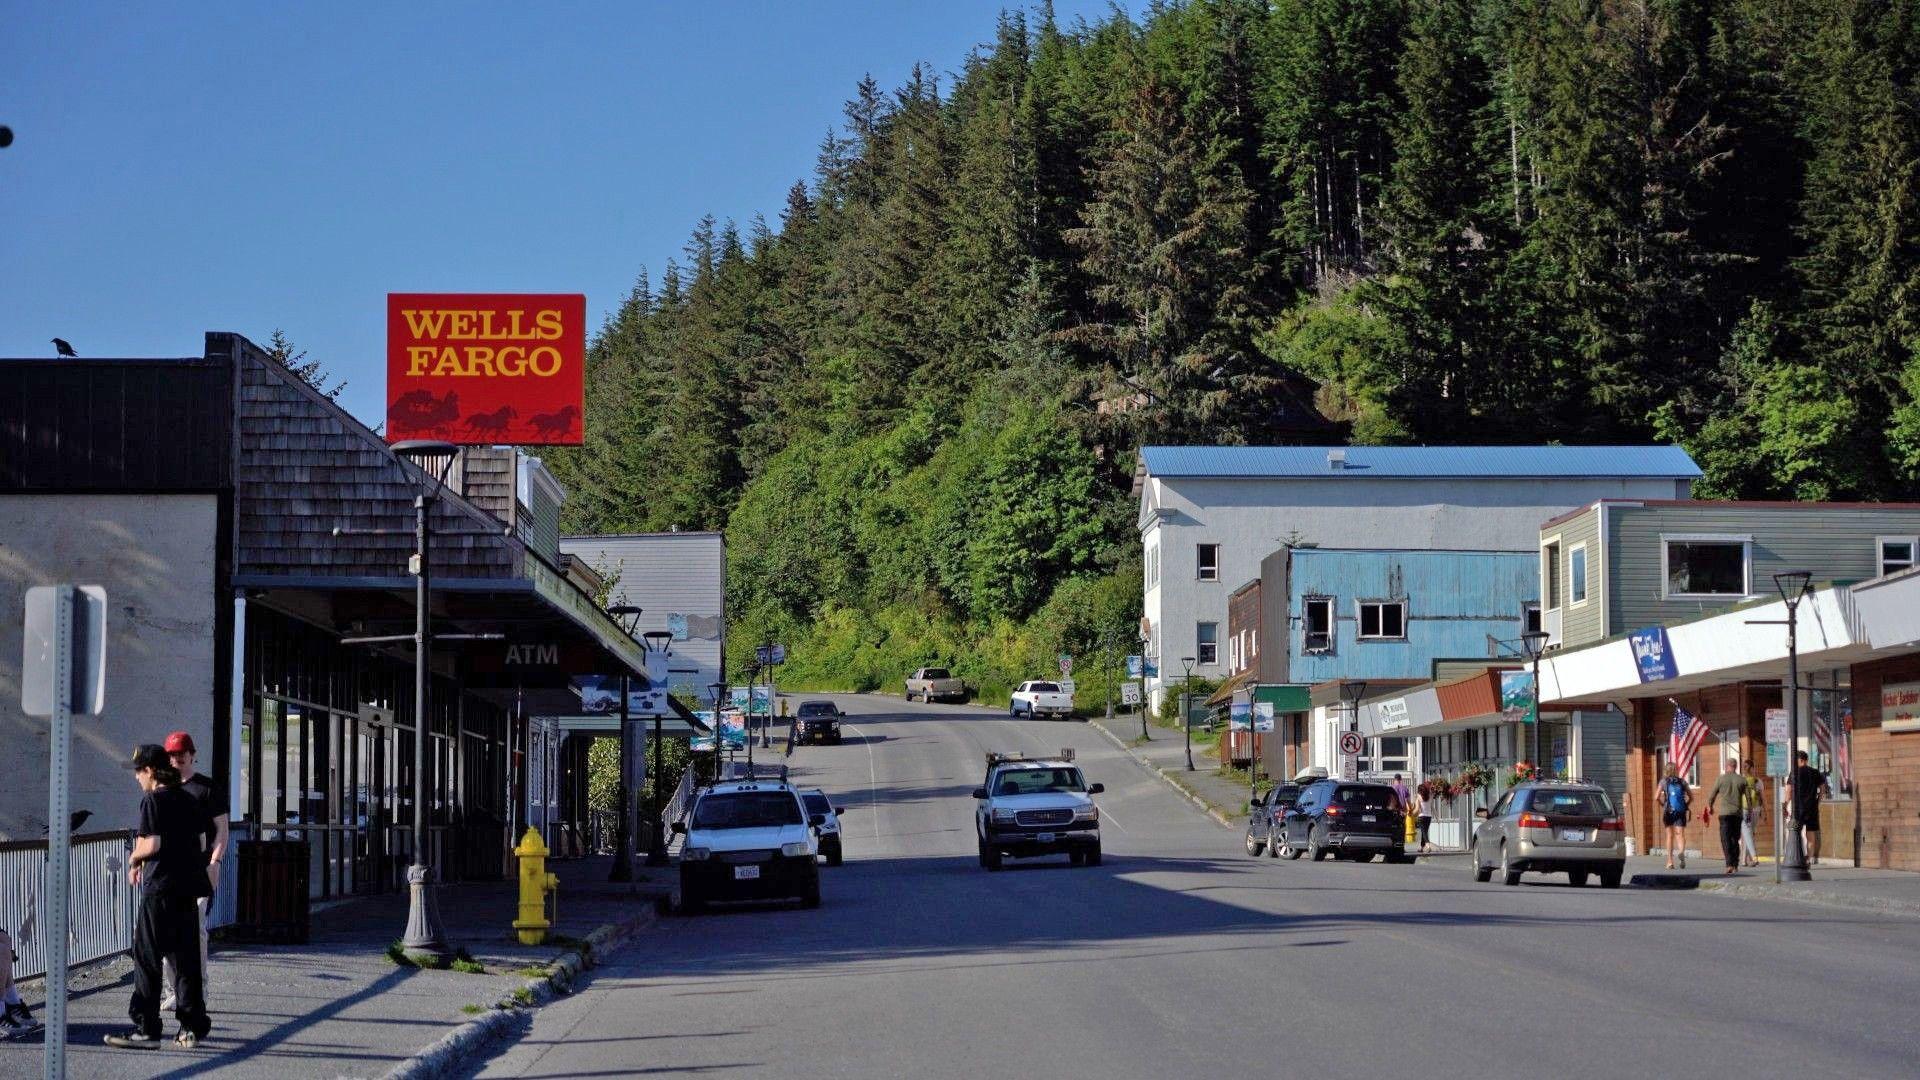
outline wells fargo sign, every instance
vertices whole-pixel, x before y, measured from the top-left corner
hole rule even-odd
[[[580,444],[583,440],[585,301],[584,295],[458,294],[388,294],[387,439],[436,439],[465,444]]]

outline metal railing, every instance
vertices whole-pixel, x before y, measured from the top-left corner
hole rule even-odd
[[[132,942],[135,892],[126,879],[126,855],[130,845],[130,832],[81,834],[72,839],[69,869],[69,963],[78,965],[129,951]],[[12,937],[19,960],[13,968],[16,980],[46,974],[45,914],[42,907],[47,859],[46,841],[0,843],[0,927]]]
[[[687,814],[694,787],[694,768],[690,765],[683,769],[680,780],[664,809],[661,820],[669,827],[675,822],[683,820]]]

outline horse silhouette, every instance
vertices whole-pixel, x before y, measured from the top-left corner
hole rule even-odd
[[[456,392],[450,390],[442,399],[423,389],[408,392],[395,399],[389,410],[389,423],[396,431],[430,429],[449,424],[460,417]]]
[[[497,438],[504,437],[510,421],[518,417],[517,412],[509,405],[504,405],[492,412],[475,414],[468,417],[465,426],[467,430],[479,436]]]
[[[568,405],[552,413],[540,414],[531,417],[529,423],[535,435],[541,438],[557,437],[570,433],[574,428],[574,424],[579,412],[576,406]]]

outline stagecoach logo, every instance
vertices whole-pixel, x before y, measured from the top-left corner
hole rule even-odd
[[[583,295],[451,294],[388,294],[388,413],[386,434],[390,440],[435,439],[464,444],[579,444],[583,442],[585,299]]]

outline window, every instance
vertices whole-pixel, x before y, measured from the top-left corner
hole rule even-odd
[[[1583,543],[1570,548],[1568,578],[1571,606],[1585,603],[1588,598],[1588,581],[1587,546]]]
[[[1150,589],[1157,587],[1159,580],[1159,552],[1158,545],[1146,547],[1144,559],[1145,569],[1145,588]]]
[[[1197,563],[1196,578],[1201,581],[1219,581],[1219,544],[1198,544],[1197,549]]]
[[[1920,553],[1920,542],[1914,537],[1880,537],[1877,542],[1879,551],[1878,562],[1880,575],[1884,576],[1911,568],[1917,563],[1916,555]]]
[[[1741,597],[1749,594],[1748,540],[1743,537],[1663,537],[1663,571],[1667,597]]]
[[[1523,605],[1522,620],[1523,625],[1522,630],[1523,634],[1540,632],[1542,628],[1542,612],[1539,602],[1528,602]]]
[[[1245,632],[1241,631],[1230,640],[1230,655],[1229,672],[1236,672],[1240,670],[1243,660],[1242,646],[1244,641]]]
[[[1360,601],[1358,605],[1359,625],[1359,636],[1360,640],[1379,639],[1404,639],[1406,635],[1406,601]]]
[[[1542,577],[1547,608],[1556,609],[1562,606],[1562,588],[1560,558],[1561,554],[1561,545],[1557,541],[1546,544],[1542,549]]]
[[[1333,644],[1333,626],[1334,598],[1310,596],[1304,599],[1303,610],[1303,653],[1323,653],[1331,651]]]
[[[1217,638],[1218,624],[1213,622],[1196,623],[1196,662],[1200,665],[1214,665],[1218,663],[1218,643]]]

